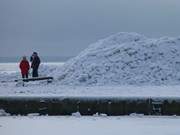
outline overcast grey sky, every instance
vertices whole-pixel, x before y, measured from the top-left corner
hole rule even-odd
[[[180,0],[0,0],[0,56],[20,56],[25,54],[30,55],[32,51],[37,51],[44,56],[70,56],[75,55],[85,48],[91,43],[99,39],[117,32],[137,32],[152,37],[157,37],[165,35],[172,36],[180,36]]]

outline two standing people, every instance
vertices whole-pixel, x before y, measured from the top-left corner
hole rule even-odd
[[[41,62],[39,57],[37,53],[38,52],[33,52],[32,56],[30,58],[31,65],[32,71],[32,77],[38,77],[38,69]],[[21,70],[22,78],[28,78],[28,75],[30,67],[29,63],[25,56],[24,56],[22,60],[21,61],[19,66]]]

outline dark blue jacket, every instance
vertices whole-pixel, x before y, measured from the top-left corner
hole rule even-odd
[[[40,58],[37,56],[32,59],[31,68],[36,69],[38,69],[41,61],[40,62]]]

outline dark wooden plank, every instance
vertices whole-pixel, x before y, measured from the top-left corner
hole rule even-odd
[[[53,80],[53,77],[32,77],[34,78],[22,79],[18,79],[14,81],[17,82],[22,81],[25,82],[32,81],[45,80]]]

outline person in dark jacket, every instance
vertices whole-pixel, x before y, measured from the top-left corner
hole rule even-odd
[[[31,57],[30,59],[31,63],[32,73],[32,77],[38,77],[38,70],[40,63],[41,62],[39,57],[37,53],[38,52],[34,52]]]
[[[29,63],[25,56],[23,56],[23,58],[20,63],[19,66],[19,67],[21,71],[22,78],[28,78],[29,69],[30,69]]]

